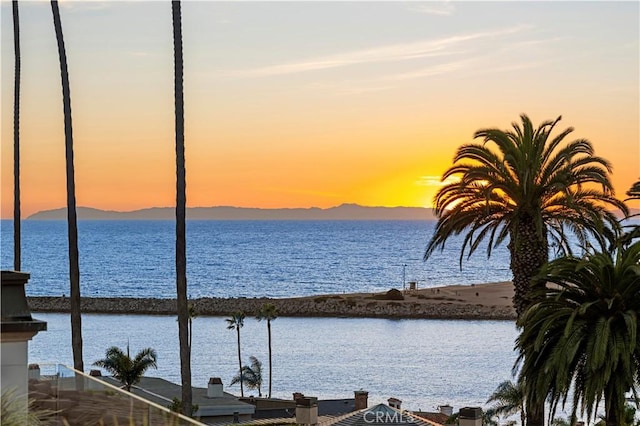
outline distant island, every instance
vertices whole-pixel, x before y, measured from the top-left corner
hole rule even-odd
[[[436,218],[432,208],[410,207],[370,207],[353,204],[343,204],[338,206],[324,209],[320,208],[281,208],[275,209],[249,208],[225,206],[187,208],[187,219],[196,220],[432,220]],[[78,220],[175,220],[175,207],[157,207],[125,212],[103,210],[87,207],[78,207],[77,212]],[[29,216],[26,220],[66,220],[66,208],[42,211]]]

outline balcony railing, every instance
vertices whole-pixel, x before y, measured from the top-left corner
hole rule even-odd
[[[63,365],[50,365],[30,366],[29,375],[29,394],[31,414],[45,414],[52,424],[65,425],[145,426],[149,425],[168,426],[177,426],[202,425],[204,424],[182,415],[107,383],[103,380],[85,374]]]

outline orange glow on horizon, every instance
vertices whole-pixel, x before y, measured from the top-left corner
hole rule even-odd
[[[315,3],[187,2],[183,5],[183,42],[185,50],[185,123],[187,202],[189,207],[229,205],[256,208],[331,207],[346,203],[374,206],[431,207],[442,173],[451,166],[456,147],[473,141],[473,133],[482,128],[507,128],[525,112],[535,125],[563,114],[555,134],[572,125],[576,130],[566,140],[588,138],[596,152],[614,165],[612,180],[619,199],[640,176],[640,106],[637,3],[555,2],[459,2],[447,16],[425,13],[400,2],[319,2]],[[70,2],[62,10],[71,84],[77,205],[120,211],[175,205],[175,173],[173,80],[173,45],[166,7],[160,2]],[[21,2],[22,84],[20,118],[22,216],[66,206],[64,142],[59,67],[55,38],[50,29],[50,9],[45,2]],[[13,44],[11,2],[2,2],[1,145],[1,218],[13,218]],[[381,23],[404,31],[380,31]],[[304,40],[294,37],[304,27]],[[640,209],[640,201],[628,205]]]

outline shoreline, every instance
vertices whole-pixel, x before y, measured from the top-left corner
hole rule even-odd
[[[271,303],[277,307],[280,317],[323,317],[356,318],[492,320],[516,320],[515,310],[512,305],[513,287],[512,282],[499,282],[483,284],[459,285],[419,289],[402,292],[404,300],[396,300],[386,292],[376,293],[356,293],[334,294],[287,298],[205,298],[191,299],[198,316],[227,316],[236,311],[244,311],[247,316],[254,316],[264,303]],[[140,298],[95,298],[81,297],[81,308],[83,313],[142,315],[176,315],[176,299]],[[66,297],[27,296],[27,300],[32,313],[70,313],[70,299]]]

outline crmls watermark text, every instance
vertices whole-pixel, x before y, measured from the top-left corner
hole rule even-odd
[[[366,423],[393,423],[397,424],[408,423],[412,423],[412,418],[405,413],[399,412],[377,412],[369,411],[364,413],[363,418]]]

